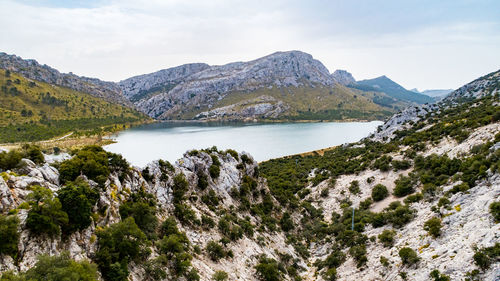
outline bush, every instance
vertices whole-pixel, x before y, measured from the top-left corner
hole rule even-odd
[[[26,225],[30,230],[33,233],[37,235],[46,234],[52,237],[60,234],[60,226],[68,224],[68,215],[62,210],[62,206],[58,198],[55,198],[51,190],[38,186],[33,186],[32,191],[27,198],[31,208],[26,221]]]
[[[45,159],[39,147],[35,145],[26,144],[22,146],[24,154],[23,157],[29,159],[35,163],[38,164],[44,163]]]
[[[17,276],[13,273],[9,272],[3,273],[0,280],[11,281],[45,280],[58,281],[98,281],[97,270],[96,265],[85,261],[76,262],[69,257],[69,253],[65,252],[58,256],[54,256],[42,255],[37,258],[36,264],[25,273],[21,273]]]
[[[277,261],[271,258],[266,258],[268,257],[261,256],[259,260],[259,262],[255,267],[257,274],[258,279],[262,281],[278,281],[282,280],[281,274],[278,265]]]
[[[473,257],[475,263],[483,270],[485,270],[489,268],[492,263],[500,257],[500,243],[496,242],[494,246],[480,249],[476,250],[476,251]]]
[[[489,208],[490,212],[492,215],[496,223],[499,223],[500,221],[500,202],[494,202],[490,204]]]
[[[126,281],[128,274],[128,262],[133,261],[139,261],[148,254],[146,247],[148,243],[146,236],[135,223],[133,218],[129,217],[123,221],[112,225],[104,229],[97,231],[98,243],[98,248],[96,253],[95,260],[98,265],[104,279],[110,281]]]
[[[189,205],[182,203],[180,204],[174,204],[174,214],[175,216],[181,223],[186,224],[192,224],[198,222],[199,224],[199,222],[196,217],[196,215]]]
[[[197,174],[198,178],[197,186],[202,190],[204,190],[208,185],[208,178],[206,174],[201,171],[200,170]]]
[[[389,195],[387,187],[381,184],[376,184],[372,190],[371,196],[374,201],[380,201],[384,199]]]
[[[184,174],[180,173],[173,177],[173,184],[172,188],[173,194],[173,199],[174,203],[179,203],[183,201],[184,200],[184,196],[188,188],[188,183],[186,179],[185,178]]]
[[[411,178],[413,177],[409,177],[403,176],[401,175],[395,182],[395,187],[393,193],[396,197],[402,197],[410,194],[414,192],[414,187],[415,183],[414,179]]]
[[[290,213],[286,212],[285,212],[280,220],[280,225],[283,231],[287,232],[295,228],[294,223],[290,215]]]
[[[133,217],[135,222],[140,229],[144,232],[149,239],[156,239],[156,232],[158,225],[158,220],[156,216],[156,201],[155,196],[146,192],[142,190],[132,194],[129,200],[121,204],[119,208],[119,212],[122,219],[123,220],[129,217]]]
[[[394,242],[394,238],[396,234],[396,232],[392,230],[385,230],[380,234],[378,236],[379,240],[384,246],[389,248],[392,247],[392,246]]]
[[[68,223],[63,226],[64,232],[68,234],[78,230],[82,230],[88,227],[91,223],[92,208],[96,204],[99,194],[94,190],[83,180],[78,180],[74,182],[70,182],[64,187],[58,191],[58,198],[61,204],[62,210],[68,214]]]
[[[2,237],[0,240],[0,255],[9,255],[14,258],[17,256],[18,249],[18,245],[20,234],[18,233],[18,229],[19,221],[18,217],[14,215],[10,216],[5,216],[0,214],[0,237]]]
[[[415,251],[410,248],[406,247],[399,249],[399,255],[404,265],[412,265],[417,263],[420,259]]]
[[[5,152],[5,151],[0,152],[0,169],[3,170],[11,170],[18,167],[22,158],[23,157],[21,153],[16,150],[10,150],[9,152]]]
[[[218,270],[220,271],[217,271],[213,274],[212,279],[215,281],[223,281],[228,280],[228,274],[224,271]]]
[[[439,236],[440,236],[442,225],[441,226],[441,221],[439,218],[435,217],[433,217],[425,222],[424,225],[424,230],[425,230],[431,235],[435,238]]]
[[[73,158],[63,161],[59,168],[61,182],[64,183],[75,180],[82,173],[92,180],[103,186],[110,172],[109,163],[109,154],[100,147],[98,146],[87,146],[78,151]]]
[[[446,275],[440,273],[439,270],[435,269],[436,270],[431,271],[429,275],[435,281],[450,281],[450,277]]]
[[[360,192],[359,183],[357,180],[353,180],[355,181],[352,181],[349,187],[349,191],[353,194],[358,194]]]
[[[227,254],[222,245],[214,241],[209,241],[206,246],[206,250],[209,256],[213,261],[217,262],[221,259],[226,257]]]
[[[217,165],[212,164],[209,168],[209,172],[211,177],[214,179],[218,178],[220,174],[220,167]]]

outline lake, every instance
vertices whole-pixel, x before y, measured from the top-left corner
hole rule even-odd
[[[367,136],[383,123],[380,120],[370,122],[358,122],[286,123],[259,124],[251,123],[155,123],[132,128],[121,132],[111,137],[118,142],[103,147],[108,151],[122,154],[132,165],[142,167],[153,160],[164,159],[173,163],[180,158],[187,151],[193,149],[201,149],[216,146],[222,150],[230,148],[240,152],[244,151],[250,153],[258,162],[274,158],[316,150],[351,142],[355,142]]]

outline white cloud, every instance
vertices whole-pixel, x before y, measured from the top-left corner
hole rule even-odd
[[[211,64],[223,64],[233,61],[253,59],[276,51],[296,49],[310,53],[324,63],[332,71],[339,68],[350,70],[357,79],[369,78],[385,74],[408,88],[440,88],[457,87],[466,82],[499,67],[500,55],[498,48],[500,42],[498,21],[474,21],[421,23],[402,28],[388,28],[382,14],[372,18],[366,13],[361,25],[348,11],[343,17],[339,5],[330,7],[321,2],[309,5],[294,1],[233,1],[225,0],[205,1],[159,0],[149,1],[115,0],[90,8],[66,8],[50,6],[43,7],[4,1],[0,5],[0,50],[27,58],[33,58],[63,71],[115,81],[134,75],[191,62],[205,62]],[[332,9],[332,16],[324,9]]]

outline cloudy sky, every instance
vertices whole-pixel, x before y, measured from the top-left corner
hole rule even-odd
[[[496,0],[417,0],[367,0],[363,1],[315,0],[302,1],[286,0],[249,1],[229,0],[149,0],[145,1],[123,0],[80,0],[76,1],[58,0],[0,0],[0,51],[36,60],[63,71],[117,82],[128,77],[191,62],[205,62],[211,64],[224,64],[229,62],[251,60],[277,51],[300,50],[311,54],[322,62],[332,72],[337,69],[347,69],[359,80],[385,75],[409,89],[456,88],[482,75],[500,69],[500,1]]]

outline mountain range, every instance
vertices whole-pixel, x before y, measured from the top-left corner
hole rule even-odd
[[[94,96],[119,105],[132,108],[159,120],[242,120],[247,121],[314,120],[365,120],[382,119],[411,104],[432,103],[433,99],[428,96],[406,90],[401,86],[384,76],[370,80],[356,81],[350,73],[344,70],[337,70],[332,73],[319,61],[315,59],[309,54],[297,51],[275,53],[252,61],[213,66],[202,63],[187,64],[125,79],[117,83],[102,81],[98,79],[78,76],[71,73],[64,74],[46,65],[42,65],[34,60],[25,60],[17,56],[0,53],[0,68],[7,69],[26,78],[68,88]]]

